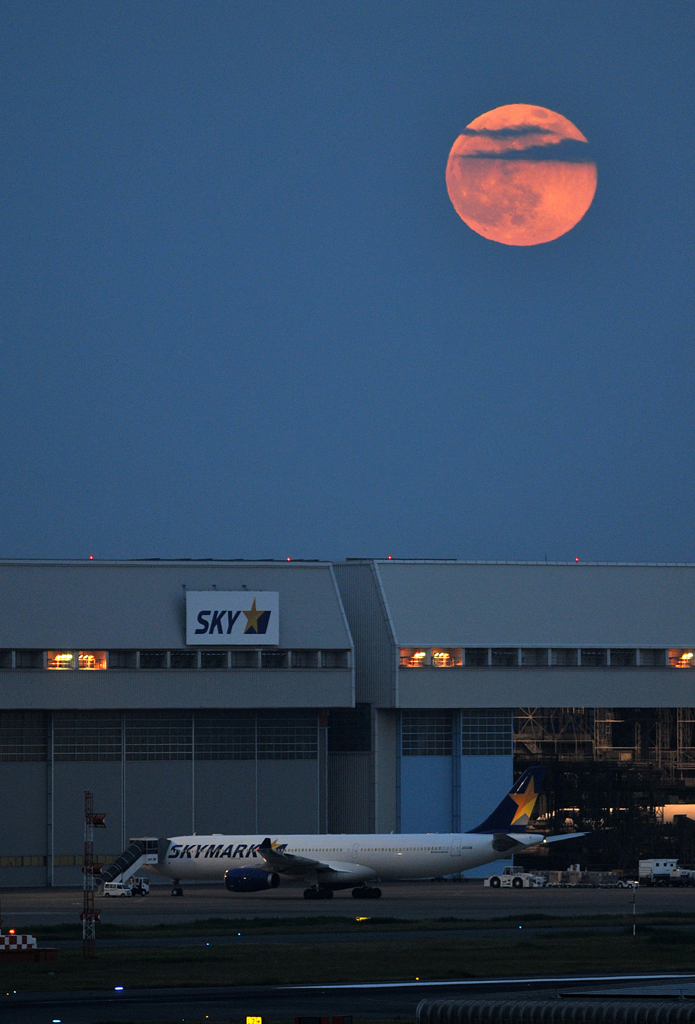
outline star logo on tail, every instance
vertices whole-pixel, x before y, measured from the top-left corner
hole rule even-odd
[[[525,791],[521,793],[510,793],[509,796],[517,805],[517,810],[512,820],[511,824],[513,825],[523,818],[529,819],[534,807],[538,794],[535,790],[533,777],[531,777]]]

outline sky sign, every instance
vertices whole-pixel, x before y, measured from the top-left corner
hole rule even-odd
[[[191,645],[277,645],[279,641],[279,593],[263,591],[186,591],[186,644]]]

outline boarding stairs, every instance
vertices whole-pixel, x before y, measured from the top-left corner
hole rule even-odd
[[[143,865],[156,864],[165,857],[170,841],[149,837],[132,839],[129,845],[113,863],[102,869],[98,879],[102,882],[125,882],[138,872]]]

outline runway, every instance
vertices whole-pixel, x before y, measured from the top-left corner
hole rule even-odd
[[[572,918],[587,915],[623,916],[632,912],[633,891],[620,889],[488,889],[478,882],[403,882],[382,884],[383,897],[379,900],[354,900],[349,890],[337,893],[332,900],[309,901],[302,899],[303,886],[283,885],[276,889],[248,895],[228,893],[221,884],[191,885],[185,888],[183,898],[172,897],[168,886],[155,885],[148,897],[118,898],[96,897],[102,923],[149,926],[222,918],[230,921],[256,919],[305,919],[353,917],[359,916],[417,921],[447,918],[487,921],[514,915],[538,914]],[[44,889],[6,889],[0,891],[3,927],[25,930],[32,925],[45,925],[78,921],[82,906],[82,891],[76,888]],[[695,908],[695,888],[643,888],[636,891],[637,914],[694,912]]]
[[[248,1014],[271,1020],[290,1020],[297,1015],[320,1017],[346,1015],[368,1020],[400,1018],[413,1021],[418,1002],[424,998],[472,998],[483,995],[523,998],[549,998],[563,994],[585,995],[591,993],[639,995],[643,998],[675,999],[695,996],[695,976],[681,975],[524,979],[413,984],[408,983],[317,986],[279,986],[207,989],[155,989],[116,993],[99,992],[34,994],[0,997],[0,1022],[11,1024],[40,1024],[59,1021],[63,1024],[92,1024],[96,1021],[134,1022],[160,1020],[212,1021],[241,1021]]]

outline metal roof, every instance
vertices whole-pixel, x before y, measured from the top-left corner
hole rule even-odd
[[[280,646],[291,648],[348,648],[353,645],[330,563],[187,561],[76,561],[0,560],[0,648],[136,649],[177,648],[185,647],[185,590],[257,590],[278,591],[280,595]]]
[[[695,644],[695,566],[691,564],[665,564],[423,561],[387,559],[374,562],[392,624],[395,642],[404,646],[550,646],[675,647]]]

